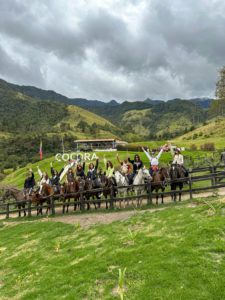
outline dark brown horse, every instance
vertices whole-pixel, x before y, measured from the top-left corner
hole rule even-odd
[[[185,174],[185,173],[181,166],[180,166],[176,164],[172,164],[170,171],[170,177],[172,181],[174,180],[177,182],[172,182],[171,185],[171,190],[175,192],[171,195],[172,201],[176,201],[177,194],[176,192],[176,188],[179,187],[179,201],[181,201],[181,195],[182,195],[181,191],[183,188],[184,182],[183,180],[179,182],[179,179],[184,179],[186,177]]]
[[[43,203],[47,202],[47,207],[46,214],[48,213],[51,200],[50,197],[51,196],[54,194],[54,190],[53,187],[52,187],[46,183],[44,183],[43,182],[41,191],[39,191],[35,192],[32,196],[32,201],[35,206],[38,207],[37,210],[37,217],[40,213],[42,216],[42,208]],[[40,205],[41,207],[39,207]]]
[[[101,175],[101,181],[100,185],[103,189],[103,194],[105,199],[106,199],[111,196],[111,188],[113,185],[114,184],[112,179],[111,178],[107,178],[105,175]],[[106,200],[106,209],[108,209],[108,205],[109,201]],[[116,194],[114,194],[114,197],[116,197]]]
[[[94,201],[95,199],[100,200],[99,191],[97,192],[96,193],[95,189],[100,188],[100,183],[99,179],[94,180],[94,181],[90,179],[86,179],[84,185],[84,196],[87,201],[88,201],[92,198],[95,209],[97,209],[96,202]],[[87,208],[89,211],[90,207],[90,203],[87,202]],[[100,203],[98,200],[97,206],[98,204],[98,208],[100,208]]]
[[[21,215],[21,208],[23,208],[24,210],[24,216],[26,216],[26,210],[25,210],[26,201],[23,190],[20,190],[16,188],[11,188],[7,189],[3,197],[3,203],[7,198],[12,197],[16,200],[16,201],[19,211],[19,218]]]
[[[158,200],[159,196],[158,193],[161,188],[161,191],[164,192],[165,188],[168,183],[168,182],[170,179],[169,173],[169,169],[164,167],[159,170],[154,171],[152,176],[152,180],[151,191],[153,191],[155,190],[157,194],[156,197],[156,204],[158,204]],[[164,198],[163,194],[161,194],[161,203],[164,203]]]
[[[66,213],[68,213],[70,201],[71,198],[74,198],[74,202],[75,202],[80,198],[80,194],[76,194],[79,192],[80,186],[78,181],[74,179],[73,181],[66,183],[60,187],[60,195],[62,196],[62,200],[64,204],[63,205],[63,213],[65,213],[65,206],[66,208]],[[77,206],[76,202],[74,205],[74,211],[76,210]],[[67,204],[65,204],[66,200],[68,200]]]

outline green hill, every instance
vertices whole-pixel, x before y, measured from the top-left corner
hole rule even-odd
[[[11,90],[0,82],[0,162],[0,174],[5,169],[20,166],[25,166],[28,162],[37,161],[39,158],[39,150],[40,140],[43,140],[43,152],[47,157],[61,151],[62,147],[62,143],[61,138],[64,138],[65,149],[71,150],[74,146],[74,139],[81,138],[93,138],[97,137],[108,138],[118,138],[123,135],[123,131],[103,118],[79,107],[51,101],[43,101],[31,98],[19,92]]]
[[[202,144],[203,145],[206,143],[212,143],[214,144],[216,148],[221,149],[221,150],[225,148],[225,119],[221,117],[217,117],[216,119],[212,119],[211,121],[207,121],[205,125],[199,127],[194,130],[183,135],[177,138],[173,139],[173,142],[180,146],[184,146],[185,147],[190,148],[190,146],[194,144],[199,150]]]

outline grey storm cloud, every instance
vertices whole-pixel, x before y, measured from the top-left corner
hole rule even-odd
[[[184,98],[206,96],[213,96],[219,68],[225,64],[225,40],[224,36],[225,20],[225,1],[213,0],[166,0],[162,1],[154,0],[107,0],[103,1],[85,0],[32,0],[8,0],[0,2],[0,77],[19,84],[32,85],[42,88],[55,90],[70,97],[82,97],[107,101],[111,99],[121,100],[142,100],[148,97],[154,99],[168,99],[176,97]]]

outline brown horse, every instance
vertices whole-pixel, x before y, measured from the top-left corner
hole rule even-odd
[[[86,179],[83,188],[84,192],[84,196],[87,201],[88,201],[92,198],[93,201],[96,199],[94,198],[100,199],[100,197],[98,197],[99,192],[97,192],[94,190],[98,187],[96,187],[96,183],[92,180],[90,179]],[[90,204],[91,203],[87,202],[87,210],[91,209],[90,208]],[[92,202],[94,203],[95,209],[97,209],[96,203],[97,202]],[[100,209],[100,204],[98,201],[98,206]]]
[[[157,194],[156,197],[156,204],[158,204],[158,200],[159,196],[158,195],[158,191],[161,189],[163,193],[164,191],[168,181],[170,180],[169,169],[164,167],[159,170],[153,172],[152,179],[151,191],[153,191],[155,190]],[[161,196],[161,203],[164,203],[164,197],[162,193]]]
[[[47,203],[47,207],[46,214],[48,213],[51,200],[50,199],[50,195],[51,197],[54,193],[54,191],[53,187],[52,187],[46,183],[43,183],[42,185],[41,194],[40,191],[35,192],[32,196],[32,201],[35,206],[39,208],[37,208],[37,217],[40,213],[42,216],[42,207],[38,207],[40,206],[42,206],[45,201]]]
[[[110,178],[108,178],[104,175],[102,175],[101,178],[101,182],[100,184],[103,189],[103,193],[104,197],[106,200],[106,209],[108,209],[108,202],[110,201],[107,201],[108,195],[110,198],[111,194],[111,188],[113,185],[113,180]],[[114,197],[116,197],[116,195],[114,192]]]
[[[60,190],[60,195],[62,195],[62,200],[64,204],[63,205],[63,213],[65,213],[65,205],[66,207],[66,213],[68,213],[68,211],[71,197],[72,198],[74,198],[74,203],[80,198],[80,194],[75,194],[79,192],[79,182],[74,179],[74,180],[63,185],[61,185]],[[77,204],[75,203],[74,205],[74,211],[76,210]],[[66,205],[65,203],[67,199],[68,201],[68,203]]]
[[[180,183],[178,179],[184,179],[186,177],[185,174],[185,173],[182,167],[176,164],[172,164],[170,171],[170,176],[172,181],[174,180],[177,182],[172,182],[171,185],[171,190],[175,192],[171,195],[171,197],[172,201],[176,201],[177,194],[176,191],[177,185],[179,188],[179,201],[181,201],[181,194],[182,196],[181,190],[183,189],[184,181],[181,180]]]
[[[15,199],[19,210],[19,217],[21,216],[21,212],[20,209],[23,208],[24,208],[24,216],[26,216],[26,211],[25,209],[26,201],[23,190],[20,190],[16,188],[10,188],[8,189],[7,189],[3,197],[3,202],[8,198],[11,196],[12,197]]]

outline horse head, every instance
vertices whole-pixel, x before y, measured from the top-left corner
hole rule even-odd
[[[149,172],[150,171],[146,169],[145,166],[142,168],[142,174],[144,175],[142,175],[144,179],[149,180],[153,179],[152,178]]]

